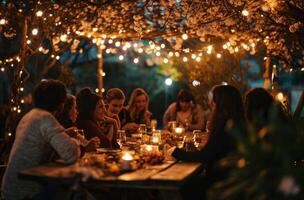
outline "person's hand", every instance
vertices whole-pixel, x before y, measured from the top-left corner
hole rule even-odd
[[[72,127],[65,129],[65,131],[70,137],[77,138],[77,127]]]
[[[176,148],[177,147],[172,147],[168,149],[165,153],[165,160],[170,161],[175,161],[175,159],[172,155],[172,154]]]
[[[96,148],[98,148],[100,144],[100,139],[97,137],[93,137],[95,138],[90,139],[88,143],[85,147],[85,151],[87,152],[91,152],[96,150]]]
[[[132,132],[136,131],[139,127],[139,125],[133,122],[132,123],[128,123],[125,125],[124,125],[123,129],[126,130],[132,131]]]

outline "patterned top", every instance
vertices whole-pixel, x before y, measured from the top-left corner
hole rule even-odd
[[[64,131],[64,129],[55,118],[52,114],[47,111],[35,108],[33,109],[22,118],[18,125],[16,132],[16,137],[11,151],[7,168],[3,178],[2,191],[3,198],[8,200],[13,199],[22,199],[27,197],[31,198],[42,189],[37,183],[18,179],[18,172],[23,169],[41,165],[50,161],[50,157],[54,150],[58,153],[61,158],[67,163],[75,163],[80,155],[79,145],[76,140],[69,137]]]

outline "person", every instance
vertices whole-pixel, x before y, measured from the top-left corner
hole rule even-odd
[[[223,158],[230,152],[236,150],[235,143],[233,138],[225,128],[229,125],[235,127],[242,127],[244,120],[244,112],[242,98],[238,89],[233,86],[229,85],[216,85],[212,90],[212,100],[211,105],[212,105],[209,125],[210,135],[209,139],[206,144],[201,150],[193,152],[187,152],[183,149],[175,148],[172,155],[175,159],[188,162],[202,162],[206,167],[206,177],[203,178],[203,182],[201,186],[197,185],[196,187],[204,187],[206,189],[215,181],[223,179],[227,177],[228,173],[228,169],[219,169],[215,166],[219,160]],[[204,190],[201,188],[197,191]]]
[[[81,149],[85,152],[92,152],[96,150],[100,143],[100,141],[98,137],[94,137],[90,140],[89,141],[85,139],[82,135],[78,135],[80,134],[75,124],[77,119],[78,113],[76,106],[76,97],[72,95],[68,94],[66,100],[64,104],[63,111],[57,116],[58,120],[63,127],[66,128],[66,132],[72,137],[78,139],[81,145]]]
[[[193,96],[188,90],[184,89],[183,89],[181,90],[180,90],[177,96],[177,102],[172,103],[166,110],[163,118],[163,122],[165,129],[169,129],[169,122],[171,121],[175,121],[180,125],[181,125],[189,131],[198,130],[203,130],[204,128],[204,115],[202,107],[198,104],[195,103],[195,100]]]
[[[42,81],[35,87],[33,95],[34,104],[34,108],[25,115],[20,121],[17,127],[15,140],[10,155],[6,171],[3,179],[2,190],[2,197],[7,200],[14,199],[19,199],[32,198],[44,189],[37,183],[29,181],[20,180],[18,177],[18,173],[20,170],[37,166],[44,164],[50,161],[50,157],[55,150],[66,163],[71,164],[76,162],[80,155],[79,145],[77,141],[70,137],[65,132],[65,130],[55,118],[56,113],[61,111],[66,97],[66,88],[62,82],[54,80],[49,80],[45,81]]]
[[[107,111],[106,116],[110,117],[116,120],[119,129],[121,128],[121,124],[120,120],[119,115],[126,115],[125,110],[123,110],[123,106],[125,101],[125,96],[122,90],[118,88],[112,88],[108,90],[106,94],[105,100]],[[122,109],[124,113],[121,113]]]
[[[83,88],[76,96],[77,109],[79,113],[76,123],[78,128],[84,130],[85,138],[90,139],[96,137],[98,137],[100,140],[101,147],[110,148],[118,148],[119,146],[116,141],[116,136],[118,128],[115,120],[111,118],[105,116],[106,112],[105,104],[100,96],[94,93],[88,88]]]
[[[247,122],[251,125],[257,130],[259,130],[269,123],[270,123],[271,119],[271,116],[276,116],[278,120],[280,120],[284,122],[288,122],[290,120],[287,114],[285,113],[281,103],[276,103],[274,98],[273,97],[268,91],[263,88],[255,88],[250,90],[245,94],[245,98],[244,102],[245,106],[245,114]]]
[[[137,88],[132,91],[132,92],[126,108],[125,109],[126,113],[125,117],[120,115],[120,119],[121,123],[123,129],[130,133],[134,133],[139,128],[139,124],[145,124],[148,126],[150,125],[150,121],[152,114],[148,109],[149,105],[149,97],[147,93],[141,88]]]

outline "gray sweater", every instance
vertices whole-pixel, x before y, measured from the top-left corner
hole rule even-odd
[[[2,197],[8,200],[13,199],[21,199],[25,197],[32,197],[42,189],[37,183],[18,179],[18,172],[23,169],[41,165],[50,161],[50,156],[55,150],[66,163],[75,163],[80,155],[79,145],[76,140],[70,138],[64,131],[64,129],[55,118],[52,114],[47,111],[35,108],[33,109],[22,118],[17,127],[16,136],[10,155],[8,165],[3,178],[2,191]]]

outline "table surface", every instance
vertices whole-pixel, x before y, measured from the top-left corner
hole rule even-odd
[[[124,173],[120,175],[104,175],[101,169],[90,167],[80,167],[76,165],[67,165],[56,163],[52,163],[23,170],[19,172],[19,178],[29,180],[40,182],[56,182],[62,184],[70,184],[77,179],[75,179],[77,172],[89,172],[92,176],[86,181],[86,185],[96,187],[105,187],[130,188],[164,189],[173,190],[177,189],[203,171],[203,165],[200,163],[191,163],[171,161],[168,161],[158,165],[148,165],[135,171]]]

